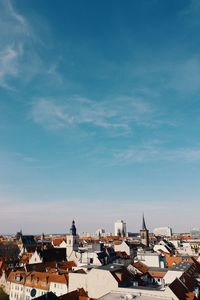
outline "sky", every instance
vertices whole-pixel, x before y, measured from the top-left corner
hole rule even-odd
[[[15,233],[21,229],[25,233],[47,233],[68,232],[72,220],[76,220],[77,232],[93,232],[100,227],[112,233],[115,220],[122,219],[127,223],[127,231],[136,232],[142,227],[142,216],[144,212],[147,227],[151,230],[161,226],[171,226],[174,232],[187,231],[194,227],[199,227],[200,163],[200,2],[196,0],[100,0],[60,0],[56,1],[24,0],[1,0],[0,6],[0,233]]]

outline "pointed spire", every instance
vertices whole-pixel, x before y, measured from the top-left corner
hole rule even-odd
[[[144,213],[143,214],[142,226],[142,230],[147,230],[145,222]]]

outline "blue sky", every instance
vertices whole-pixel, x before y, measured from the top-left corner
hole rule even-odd
[[[198,0],[156,0],[124,1],[120,0],[98,1],[91,0],[61,1],[20,0],[16,1],[4,0],[0,3],[0,205],[1,232],[10,233],[21,229],[25,232],[67,232],[73,218],[77,221],[78,232],[91,231],[104,227],[108,232],[113,231],[113,222],[120,218],[125,219],[129,231],[138,231],[141,226],[142,213],[145,213],[147,226],[151,229],[158,226],[171,225],[174,231],[188,231],[193,227],[199,226],[200,164],[200,34],[200,4]]]

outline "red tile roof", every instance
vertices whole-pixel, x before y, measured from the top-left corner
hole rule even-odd
[[[76,290],[63,295],[59,297],[59,300],[87,300],[89,299],[87,295],[87,294],[83,288]]]
[[[51,273],[35,272],[31,272],[17,271],[16,272],[12,272],[9,274],[8,281],[11,282],[24,285],[26,286],[33,287],[45,290],[48,290],[51,282],[61,283],[64,284],[68,284],[68,276],[64,275],[65,274],[60,275]]]
[[[134,267],[142,273],[147,273],[149,270],[148,266],[147,266],[143,263],[139,261],[132,264],[133,268]]]
[[[191,258],[193,262],[187,270],[182,274],[180,278],[176,278],[169,286],[170,288],[177,297],[181,300],[190,300],[197,299],[193,291],[194,291],[196,283],[195,279],[196,275],[200,273],[200,264],[193,258]]]

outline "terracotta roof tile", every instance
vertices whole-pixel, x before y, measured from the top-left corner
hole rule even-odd
[[[139,271],[143,273],[147,273],[149,270],[148,266],[147,266],[143,263],[139,261],[134,263],[133,262],[132,266],[139,270]]]
[[[59,297],[60,300],[85,300],[89,299],[87,295],[87,294],[83,288],[80,288],[80,289],[70,292]]]
[[[12,272],[9,274],[8,281],[20,284],[31,287],[40,288],[38,289],[48,290],[51,282],[61,283],[64,284],[68,284],[68,277],[65,275],[61,275],[49,273],[37,272],[25,272],[15,271],[17,272]]]

